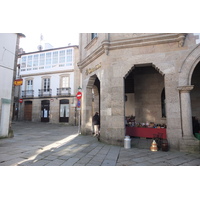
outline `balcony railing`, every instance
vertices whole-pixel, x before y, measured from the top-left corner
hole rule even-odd
[[[41,97],[50,97],[52,94],[52,89],[39,89],[38,92],[38,96]]]
[[[33,98],[34,96],[34,90],[26,90],[22,91],[22,98]]]
[[[70,96],[71,94],[71,88],[69,87],[67,88],[57,88],[57,96]]]

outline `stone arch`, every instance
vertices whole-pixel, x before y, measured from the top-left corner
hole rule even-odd
[[[191,78],[194,70],[196,66],[200,61],[200,44],[199,44],[193,49],[191,50],[181,65],[178,72],[179,72],[179,86],[184,86],[191,85]]]
[[[144,64],[136,64],[132,66],[130,70],[125,74],[124,79],[124,95],[126,100],[125,103],[125,117],[129,116],[133,114],[136,118],[138,123],[139,122],[153,121],[160,124],[166,123],[166,119],[162,118],[162,107],[161,94],[165,85],[164,76],[163,78],[164,73],[154,64],[150,63],[146,63]],[[156,101],[157,104],[156,111],[152,109]],[[151,96],[150,103],[147,103],[149,96]],[[143,82],[141,77],[144,77]],[[151,87],[148,87],[150,83]]]
[[[135,67],[140,67],[145,66],[143,67],[148,66],[153,66],[151,67],[155,68],[155,70],[157,70],[163,77],[165,75],[163,71],[159,68],[158,68],[156,64],[150,63],[145,63],[141,64],[143,63],[139,64],[140,63],[132,65],[132,67],[127,71],[129,72],[125,71],[124,72],[124,76],[122,77],[126,78],[132,71],[132,69],[133,71]]]
[[[181,150],[194,151],[198,150],[199,152],[199,141],[195,138],[193,134],[192,115],[190,91],[193,90],[194,85],[191,85],[192,77],[194,70],[199,62],[200,62],[200,44],[198,45],[197,45],[190,51],[181,65],[178,70],[179,75],[178,88],[179,92],[180,90],[180,99],[181,111],[182,129],[184,141],[183,139],[180,144],[180,148]]]
[[[94,75],[90,76],[88,80],[87,86],[85,86],[89,89],[93,89],[92,88],[96,79],[97,78],[99,77],[95,74]]]
[[[95,80],[98,79],[100,83],[100,80],[97,74],[93,74],[92,76],[88,77],[86,84],[85,83],[85,88],[83,88],[83,92],[82,109],[82,119],[81,117],[82,123],[82,128],[81,126],[82,131],[80,131],[84,134],[91,134],[93,130],[92,129],[92,118],[94,110],[94,105],[93,107],[94,101],[93,103],[94,97],[94,92],[91,91],[95,90],[95,95],[97,91],[95,86],[94,88],[95,82]]]

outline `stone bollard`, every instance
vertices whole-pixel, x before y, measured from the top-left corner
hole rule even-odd
[[[130,136],[125,136],[124,141],[124,148],[126,149],[130,149],[131,147],[131,140]]]

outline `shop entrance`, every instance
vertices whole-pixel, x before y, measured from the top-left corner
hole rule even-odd
[[[69,122],[69,100],[67,99],[63,99],[61,100],[60,101],[60,113],[59,122],[67,122],[65,123]]]
[[[27,121],[32,121],[32,101],[25,101],[24,112],[24,120]]]
[[[191,85],[195,85],[194,86],[193,90],[191,90],[191,102],[192,114],[193,132],[194,136],[200,140],[200,124],[199,126],[200,118],[200,100],[199,102],[200,96],[200,80],[199,82],[200,76],[200,61],[195,68],[192,75],[191,81]]]
[[[153,138],[155,134],[160,134],[166,140],[166,124],[165,101],[164,78],[155,68],[152,64],[144,64],[142,65],[138,65],[134,66],[124,78],[125,92],[125,116],[126,134],[135,137]],[[148,128],[159,128],[157,129],[147,129]]]
[[[49,118],[50,108],[50,101],[48,100],[42,100],[41,103],[41,122],[49,122]]]

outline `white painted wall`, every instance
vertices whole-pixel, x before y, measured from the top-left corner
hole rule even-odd
[[[33,79],[33,83],[34,97],[38,97],[38,90],[41,89],[42,89],[42,77],[46,76],[50,77],[50,89],[52,89],[52,96],[56,96],[57,94],[57,88],[60,88],[60,76],[63,75],[63,73],[54,73],[56,74],[39,75],[27,76],[29,77],[23,77],[23,85],[21,86],[21,90],[26,90],[26,86],[25,86],[27,78],[28,79]],[[69,75],[70,77],[70,81],[71,93],[74,94],[74,72],[66,72],[65,74]]]
[[[0,87],[0,97],[9,98],[11,98],[11,90],[13,82],[13,73],[14,65],[15,53],[17,37],[17,34],[8,33],[10,34],[2,33],[0,33]]]
[[[8,136],[9,126],[10,117],[11,101],[12,95],[13,77],[13,73],[15,57],[16,46],[17,38],[17,34],[13,33],[0,33],[0,137],[4,137]]]

